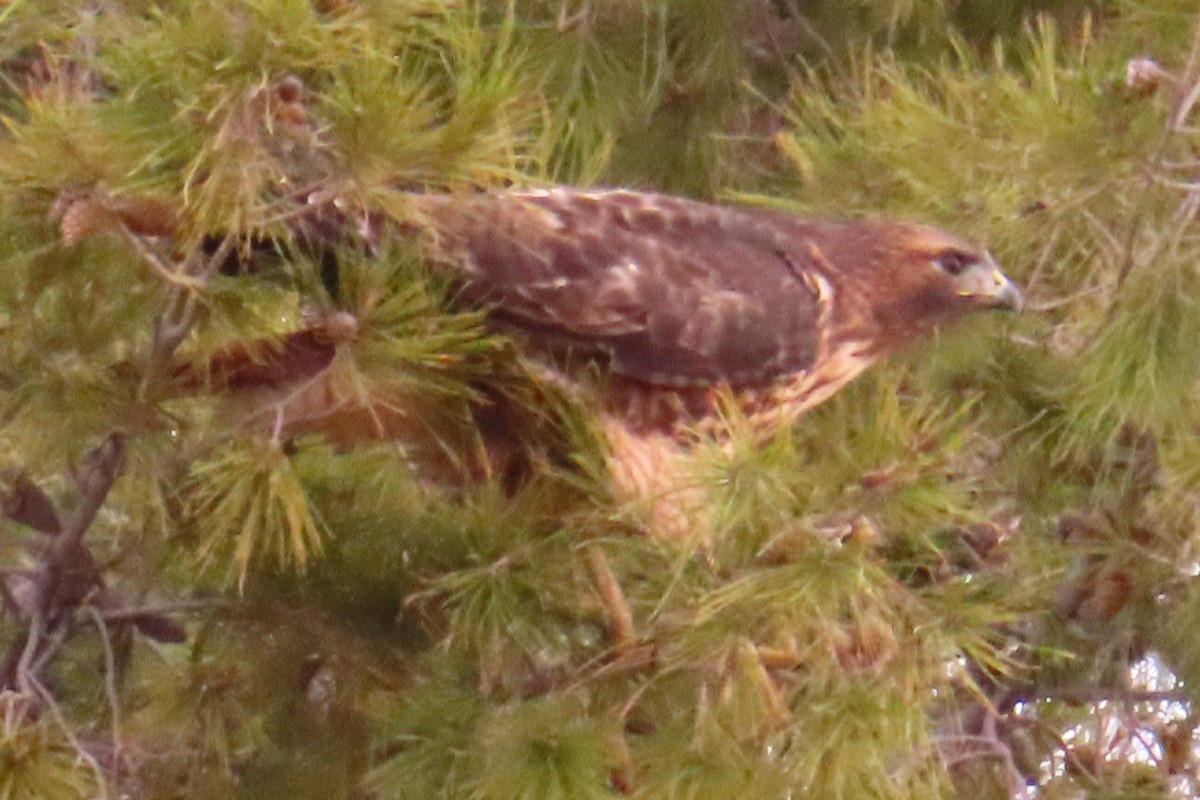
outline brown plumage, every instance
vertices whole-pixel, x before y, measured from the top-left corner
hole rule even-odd
[[[692,436],[721,436],[721,403],[730,397],[763,433],[775,430],[826,399],[881,356],[941,324],[977,310],[1018,307],[1021,294],[986,253],[943,231],[904,222],[815,220],[772,209],[721,206],[651,193],[558,189],[466,195],[412,195],[409,225],[425,238],[430,258],[459,279],[463,301],[488,309],[490,321],[499,328],[516,331],[556,381],[599,397],[617,489],[628,496],[655,496],[678,489],[679,459]],[[659,525],[680,528],[678,508],[666,516],[654,505]],[[295,344],[311,345],[311,335]]]
[[[411,202],[420,228],[427,232],[431,256],[462,277],[464,298],[488,308],[496,325],[515,329],[554,365],[601,361],[607,372],[597,381],[595,370],[575,369],[560,373],[563,379],[600,393],[615,485],[626,495],[660,497],[670,493],[676,500],[651,504],[660,527],[687,528],[679,463],[691,435],[721,435],[720,403],[730,396],[756,427],[769,433],[822,402],[883,355],[939,325],[976,310],[1018,307],[1021,294],[986,253],[940,230],[904,222],[815,220],[772,209],[720,206],[650,193],[559,189],[460,196],[416,195]]]
[[[429,237],[433,256],[463,276],[465,298],[488,307],[497,324],[522,330],[541,350],[602,359],[613,377],[604,388],[611,412],[628,416],[634,429],[670,432],[712,414],[712,389],[727,387],[746,402],[748,412],[793,418],[834,392],[875,359],[938,324],[977,309],[1016,306],[1020,294],[986,254],[939,230],[903,222],[814,220],[774,210],[713,205],[672,197],[623,191],[588,192],[556,189],[462,197],[425,195],[412,200]]]

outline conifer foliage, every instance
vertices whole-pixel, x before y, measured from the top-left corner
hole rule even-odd
[[[1195,688],[1200,682],[1197,502],[1200,497],[1200,270],[1200,12],[1183,0],[883,0],[873,3],[784,0],[7,0],[0,12],[0,798],[668,798],[1192,797],[1198,795]],[[627,186],[839,216],[892,215],[940,225],[986,244],[1030,296],[1019,319],[976,319],[880,366],[766,443],[751,432],[694,451],[688,465],[711,519],[706,536],[665,541],[645,534],[644,517],[609,486],[593,408],[551,384],[427,263],[408,203],[412,194],[553,183]],[[350,435],[363,428],[436,430],[434,453]],[[521,457],[495,471],[477,426],[506,426]],[[520,411],[485,419],[498,396]]]

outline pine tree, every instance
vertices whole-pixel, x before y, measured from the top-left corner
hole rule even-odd
[[[783,0],[174,0],[88,4],[10,0],[0,13],[0,719],[0,798],[671,798],[1188,797],[1198,795],[1193,688],[1200,680],[1199,592],[1195,579],[1200,308],[1199,164],[1200,14],[1183,0],[882,0],[872,3]],[[461,306],[408,229],[410,194],[550,183],[622,185],[841,216],[890,215],[938,224],[986,244],[1032,299],[1021,317],[975,321],[885,362],[765,444],[750,435],[696,451],[689,462],[711,508],[712,540],[704,545],[646,537],[636,509],[611,492],[590,408],[546,385],[510,339]],[[448,481],[413,470],[417,455],[392,442],[350,442],[325,429],[280,435],[271,369],[305,373],[321,392],[441,431]],[[530,441],[520,476],[481,468],[475,410],[500,393],[517,400]],[[300,331],[314,343],[303,362],[276,363]],[[248,391],[234,361],[260,376]]]

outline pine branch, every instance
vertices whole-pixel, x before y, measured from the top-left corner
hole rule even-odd
[[[1194,701],[1194,693],[1186,689],[1160,690],[1136,690],[1123,687],[1074,686],[1072,687],[1040,687],[1026,694],[1016,692],[1016,701],[1027,702],[1036,702],[1042,700],[1059,701],[1074,705],[1088,705],[1098,703],[1115,703],[1128,704],[1151,703],[1172,703],[1187,704]]]
[[[113,432],[102,443],[85,454],[82,465],[72,471],[78,498],[64,525],[60,546],[64,551],[78,549],[84,536],[107,497],[121,469],[124,456],[124,434]]]

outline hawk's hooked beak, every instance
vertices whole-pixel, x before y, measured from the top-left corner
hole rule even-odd
[[[1017,312],[1021,310],[1024,301],[1023,296],[1018,286],[1002,272],[989,256],[983,261],[973,265],[968,274],[960,275],[960,295],[977,301],[982,307],[1007,310]]]

